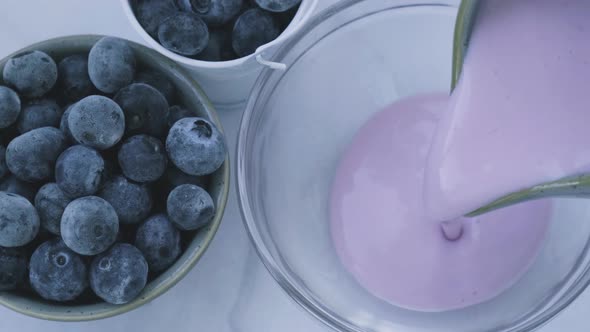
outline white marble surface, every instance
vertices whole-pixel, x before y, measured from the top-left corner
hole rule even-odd
[[[200,331],[225,332],[300,332],[325,332],[330,331],[293,302],[276,284],[259,261],[245,233],[239,212],[234,188],[233,187],[223,223],[211,246],[195,269],[173,289],[147,305],[128,314],[100,321],[81,323],[59,323],[42,321],[17,314],[0,306],[0,332],[101,332],[105,331],[114,332],[140,331],[147,332],[173,331],[177,332]],[[139,35],[129,25],[118,0],[1,0],[0,5],[0,57],[40,40],[65,35],[90,33],[114,35],[141,42]],[[585,314],[590,303],[590,293],[586,292],[580,299],[555,320],[545,327],[540,332],[580,332],[589,330],[590,318]],[[241,110],[220,110],[220,114],[233,152]],[[320,8],[339,0],[320,0]]]

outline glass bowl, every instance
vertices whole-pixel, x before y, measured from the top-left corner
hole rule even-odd
[[[420,93],[450,91],[452,40],[457,0],[348,0],[331,7],[318,15],[279,49],[272,61],[287,64],[287,71],[264,70],[254,87],[240,126],[237,156],[237,183],[243,217],[252,240],[264,264],[287,293],[313,315],[338,331],[450,331],[532,331],[547,322],[574,300],[586,287],[590,281],[588,248],[590,235],[590,203],[582,199],[555,199],[551,224],[544,246],[530,269],[514,286],[488,302],[458,310],[438,313],[426,313],[399,308],[371,295],[344,268],[333,248],[328,221],[329,194],[336,167],[342,154],[359,128],[376,112],[398,99]]]

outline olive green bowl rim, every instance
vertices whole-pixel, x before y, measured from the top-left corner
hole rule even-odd
[[[200,259],[212,241],[221,223],[228,198],[230,183],[230,162],[228,153],[220,171],[219,180],[214,185],[221,185],[218,196],[213,198],[216,203],[216,214],[212,222],[199,232],[207,231],[200,246],[193,248],[194,238],[187,249],[170,269],[175,269],[174,273],[161,279],[166,273],[148,283],[145,290],[134,300],[124,305],[111,305],[104,303],[74,306],[54,304],[61,309],[51,312],[40,310],[41,304],[45,306],[52,305],[44,301],[38,300],[39,308],[35,307],[34,303],[24,304],[19,301],[22,297],[6,292],[0,292],[0,304],[16,312],[32,317],[47,320],[69,322],[75,322],[88,321],[107,318],[129,312],[153,300],[167,291],[184,278]],[[189,85],[197,94],[190,98],[197,98],[207,116],[219,129],[223,133],[222,125],[212,104],[200,86],[188,73],[183,67],[161,54],[141,44],[128,40],[134,51],[150,57],[166,67],[169,72],[174,72],[177,79],[181,80],[183,84]],[[95,42],[105,36],[88,34],[66,36],[49,39],[32,44],[0,59],[0,69],[8,59],[23,52],[38,49],[42,50],[57,44],[72,45],[83,43]],[[149,286],[155,283],[154,287]]]

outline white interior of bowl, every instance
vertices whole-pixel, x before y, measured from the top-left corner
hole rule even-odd
[[[338,160],[356,132],[370,116],[395,100],[424,92],[449,91],[451,73],[452,37],[457,1],[381,0],[350,1],[329,10],[315,20],[289,44],[279,50],[275,60],[289,64],[287,73],[265,71],[259,80],[249,102],[242,124],[238,149],[238,187],[245,221],[262,259],[281,286],[308,310],[332,326],[347,331],[417,331],[528,331],[545,322],[576,296],[587,284],[587,247],[590,234],[590,202],[582,199],[563,199],[554,201],[556,206],[547,241],[540,255],[527,274],[513,287],[491,301],[465,309],[443,313],[420,313],[395,307],[369,294],[344,270],[332,246],[328,222],[328,200],[333,176]]]

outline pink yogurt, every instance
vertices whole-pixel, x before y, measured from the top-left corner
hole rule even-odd
[[[457,241],[449,241],[443,236],[440,225],[429,220],[424,213],[423,192],[424,169],[431,140],[441,112],[445,107],[448,96],[442,94],[416,97],[398,102],[375,116],[361,129],[341,161],[335,177],[331,199],[331,230],[336,249],[344,265],[365,288],[376,296],[400,307],[422,311],[445,311],[460,308],[482,302],[492,298],[508,288],[526,272],[543,244],[551,212],[551,204],[547,200],[531,202],[504,209],[464,222],[462,235]]]
[[[540,183],[590,171],[590,0],[484,0],[475,26],[459,83],[450,99],[446,94],[418,96],[398,102],[379,113],[362,128],[343,157],[335,175],[331,200],[331,230],[336,249],[344,265],[361,285],[376,296],[398,306],[419,311],[448,311],[487,301],[514,285],[532,264],[544,241],[552,211],[550,200],[538,200],[499,210],[474,219],[460,218],[465,214],[507,193]],[[455,232],[454,223],[463,223],[462,233],[451,242],[442,234],[441,221],[450,222],[450,231]]]

